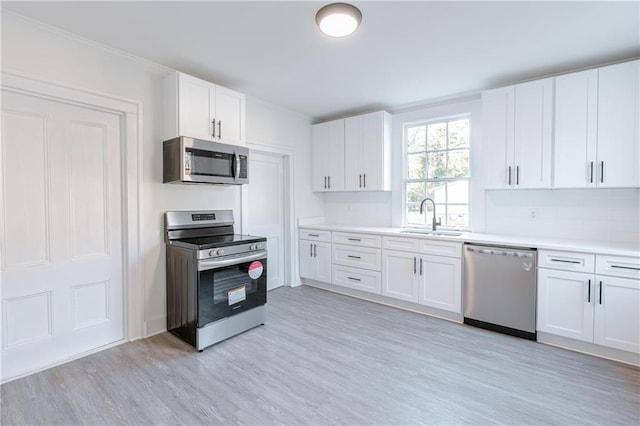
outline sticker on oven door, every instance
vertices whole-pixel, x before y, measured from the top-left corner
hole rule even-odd
[[[250,264],[248,268],[248,272],[249,276],[253,279],[257,279],[262,275],[263,271],[263,264],[259,261],[255,261]]]
[[[230,305],[246,300],[246,293],[245,286],[241,286],[228,291],[228,304]]]

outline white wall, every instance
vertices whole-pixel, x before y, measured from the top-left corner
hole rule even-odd
[[[42,26],[15,15],[2,12],[2,67],[32,75],[47,80],[141,102],[143,114],[141,213],[141,256],[144,260],[143,271],[144,278],[146,331],[148,335],[163,331],[166,327],[165,286],[165,269],[162,214],[167,210],[208,209],[232,208],[237,222],[241,217],[241,204],[240,187],[218,187],[202,185],[162,185],[161,143],[162,139],[162,79],[169,73],[168,69],[57,30]],[[247,136],[265,143],[282,144],[294,148],[297,163],[310,165],[310,120],[300,115],[250,99],[247,102]],[[296,207],[304,216],[322,212],[321,198],[310,194],[310,183],[305,168],[297,167],[296,178],[300,201]]]
[[[504,234],[574,239],[598,241],[640,242],[640,189],[577,189],[575,190],[494,190],[486,192],[486,232]]]

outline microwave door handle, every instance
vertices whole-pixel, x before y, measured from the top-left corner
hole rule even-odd
[[[234,177],[233,175],[234,180],[237,180],[239,178],[240,172],[240,159],[238,153],[234,153]]]

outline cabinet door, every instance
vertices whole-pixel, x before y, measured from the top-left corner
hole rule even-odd
[[[354,191],[363,189],[363,180],[362,182],[363,167],[362,163],[364,131],[363,125],[364,121],[363,116],[357,116],[344,119],[345,133],[345,164],[345,189],[349,191]]]
[[[515,90],[513,86],[486,91],[482,93],[482,119],[484,144],[483,149],[485,157],[484,165],[485,187],[489,189],[510,187],[513,183],[513,149],[514,127],[513,113],[514,109],[514,96]]]
[[[184,74],[179,74],[178,81],[178,114],[179,136],[185,136],[207,140],[213,140],[212,131],[213,127],[212,123],[213,117],[210,110],[214,102],[213,98],[215,95],[215,85]]]
[[[317,262],[313,256],[313,244],[316,242],[312,241],[300,240],[299,243],[299,271],[300,277],[304,278],[315,279],[316,277],[316,266]]]
[[[344,124],[344,120],[336,120],[328,122],[316,124],[312,126],[312,190],[316,192],[323,192],[344,190]]]
[[[391,133],[391,118],[389,114],[385,112],[377,112],[363,115],[363,140],[361,158],[361,166],[363,177],[363,190],[375,190],[382,191],[391,190],[390,171]]]
[[[402,300],[413,302],[418,302],[417,267],[418,257],[413,254],[404,252],[388,251],[383,251],[383,263],[382,294],[391,297]]]
[[[589,342],[593,342],[593,327],[595,294],[594,275],[571,272],[538,269],[537,330]]]
[[[517,188],[551,188],[551,170],[553,87],[553,79],[549,78],[521,84],[515,86],[514,135],[514,165],[515,169],[512,180]]]
[[[640,354],[640,280],[614,277],[596,276],[597,290],[595,308],[594,343]]]
[[[316,275],[315,279],[319,281],[327,283],[331,283],[332,279],[331,247],[331,243],[318,242],[314,242],[314,258],[316,262]]]
[[[461,313],[462,301],[461,291],[462,287],[461,270],[461,260],[457,259],[438,256],[421,256],[419,287],[419,303],[428,306],[458,313]]]
[[[215,112],[216,126],[215,133],[217,140],[226,143],[238,145],[244,144],[245,95],[216,85],[215,98]]]
[[[594,69],[566,75],[555,78],[555,126],[554,149],[554,188],[575,188],[596,186],[596,160],[597,122],[598,70]]]
[[[640,187],[640,168],[639,101],[640,60],[599,68],[598,87],[598,140],[597,152],[598,187]]]

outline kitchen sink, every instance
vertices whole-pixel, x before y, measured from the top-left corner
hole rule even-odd
[[[458,236],[462,235],[462,232],[452,231],[435,231],[423,229],[406,229],[401,231],[401,233],[421,234],[425,235],[438,236]]]

